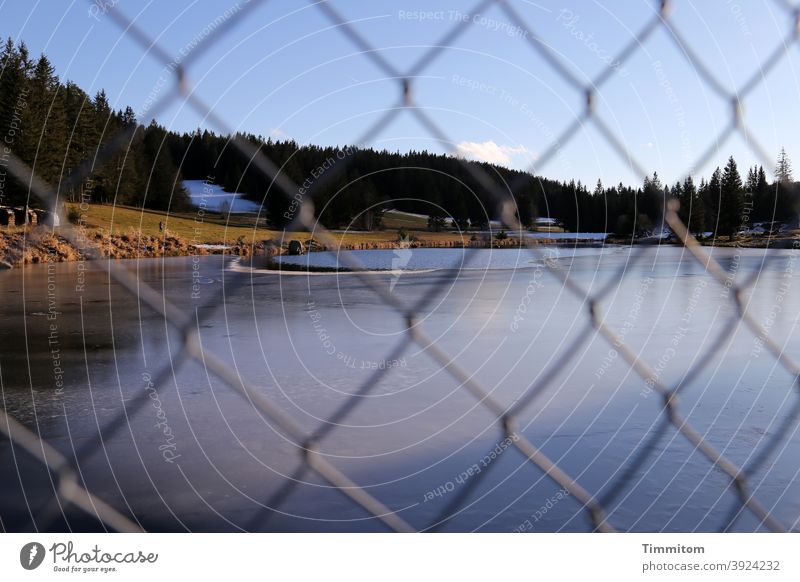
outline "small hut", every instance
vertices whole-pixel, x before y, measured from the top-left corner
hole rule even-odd
[[[0,226],[11,227],[15,225],[15,214],[13,209],[5,207],[0,207]]]
[[[288,245],[287,252],[290,255],[301,255],[303,252],[303,247],[301,242],[297,240],[291,240]]]
[[[311,252],[318,251],[322,249],[322,245],[312,238],[311,238],[306,241],[305,246],[305,252]]]
[[[59,217],[57,213],[54,213],[47,210],[37,209],[33,211],[35,215],[37,223],[41,225],[50,226],[59,226]]]
[[[37,224],[37,218],[35,212],[31,209],[26,206],[24,207],[17,207],[13,209],[15,217],[15,224],[18,225]]]

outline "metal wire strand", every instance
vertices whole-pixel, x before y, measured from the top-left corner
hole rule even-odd
[[[758,276],[757,270],[731,290],[736,314],[709,345],[707,353],[674,386],[665,385],[647,362],[603,319],[601,304],[615,287],[613,279],[594,293],[584,288],[554,261],[543,261],[549,273],[586,306],[587,328],[595,330],[615,348],[641,380],[652,385],[660,396],[658,425],[632,454],[628,465],[597,495],[589,491],[515,428],[517,417],[554,383],[559,371],[569,364],[584,343],[585,336],[572,341],[547,369],[535,371],[536,378],[513,404],[503,403],[464,366],[427,335],[421,322],[430,305],[452,280],[442,275],[419,301],[409,305],[391,293],[376,279],[364,273],[364,264],[346,250],[339,255],[343,264],[355,271],[362,284],[406,321],[405,335],[389,355],[395,357],[414,342],[492,415],[501,434],[511,439],[524,459],[565,490],[586,511],[593,531],[615,531],[607,510],[629,488],[667,430],[673,428],[727,478],[735,501],[723,526],[728,530],[743,513],[748,511],[774,532],[787,529],[752,494],[749,479],[798,428],[800,397],[796,395],[800,366],[747,311],[746,293]],[[321,448],[326,437],[390,371],[377,370],[317,428],[309,431],[257,386],[219,356],[203,349],[198,314],[169,303],[163,295],[111,260],[96,260],[91,263],[160,317],[179,335],[180,346],[163,369],[155,374],[155,383],[165,386],[183,361],[197,361],[260,412],[264,419],[297,447],[300,465],[247,524],[252,528],[262,528],[266,519],[291,496],[303,474],[311,470],[390,530],[411,531],[417,529],[400,515],[402,508],[392,509],[354,482],[330,461]],[[772,357],[796,380],[788,388],[796,402],[774,433],[743,468],[718,451],[681,415],[678,397],[725,346],[727,331],[740,324],[761,340]],[[726,88],[670,19],[671,1],[655,1],[653,14],[617,55],[617,64],[631,59],[659,29],[663,29],[705,85],[731,107],[731,118],[691,167],[696,168],[708,162],[726,140],[738,131],[755,155],[767,162],[765,152],[745,123],[742,104],[798,43],[800,10],[787,0],[774,0],[786,14],[788,34],[736,91]],[[196,93],[184,71],[236,29],[238,24],[267,0],[259,0],[235,12],[183,58],[174,57],[115,5],[107,6],[112,21],[143,50],[171,70],[176,84],[150,108],[151,116],[181,99],[215,127],[232,135],[231,144],[252,167],[270,180],[270,188],[291,199],[299,189],[260,148],[235,134],[231,126]],[[98,518],[106,527],[120,531],[139,531],[139,525],[82,487],[75,469],[98,449],[101,440],[117,432],[144,404],[141,396],[122,408],[69,459],[1,409],[0,430],[13,444],[27,451],[59,477],[52,507],[61,513],[69,503]],[[534,66],[551,68],[586,104],[546,148],[531,170],[538,173],[591,122],[609,149],[640,177],[648,174],[623,141],[593,109],[595,96],[620,68],[609,66],[588,82],[580,79],[532,29],[512,0],[480,0],[473,10],[481,12],[495,6],[525,34],[526,43],[539,57]],[[309,9],[318,11],[380,71],[398,84],[398,95],[357,145],[368,145],[398,114],[412,115],[443,148],[453,152],[454,142],[413,95],[413,82],[471,26],[461,19],[403,73],[327,0],[309,1]],[[464,167],[502,210],[503,222],[509,228],[520,228],[514,212],[514,197],[526,180],[524,176],[512,184],[500,184],[480,166],[463,160]],[[726,273],[690,234],[672,205],[664,219],[709,278],[726,285]],[[84,161],[60,186],[66,189],[78,185],[100,165],[129,144],[135,128],[128,128],[107,140],[96,155]],[[20,160],[11,154],[7,169],[48,209],[59,213],[57,191],[38,177]],[[325,244],[336,247],[335,236],[319,225],[308,193],[290,226],[311,231]],[[450,501],[433,522],[418,529],[438,530],[461,511],[487,472],[482,473]],[[89,258],[103,259],[102,250],[71,227],[57,233],[80,248]],[[324,187],[353,161],[348,159],[313,187]],[[225,284],[227,294],[246,284],[245,277],[236,277]],[[535,258],[542,259],[538,242],[527,238],[524,244]],[[203,309],[203,318],[210,317],[219,303],[219,295]],[[21,259],[25,248],[13,249],[11,256]],[[31,235],[24,244],[38,245],[37,235]],[[627,276],[624,269],[614,279]]]

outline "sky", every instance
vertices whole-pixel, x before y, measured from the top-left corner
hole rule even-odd
[[[725,141],[716,140],[731,121],[732,103],[714,90],[663,28],[658,29],[622,64],[614,59],[654,15],[658,4],[649,0],[564,2],[509,0],[530,30],[522,29],[497,5],[479,11],[472,2],[404,0],[392,1],[331,0],[331,4],[392,71],[380,67],[314,3],[300,0],[271,0],[251,6],[244,0],[181,0],[166,2],[123,0],[46,0],[22,2],[6,0],[0,4],[0,34],[26,43],[32,54],[47,53],[62,80],[71,80],[91,93],[104,88],[114,108],[132,106],[143,124],[153,118],[171,130],[190,131],[200,127],[224,132],[231,129],[322,145],[360,144],[393,151],[427,150],[489,161],[553,178],[581,180],[584,184],[640,184],[642,169],[671,183],[687,174],[707,176],[733,154],[742,170],[755,163],[774,162],[781,147],[800,161],[800,85],[797,72],[800,48],[786,45],[786,57],[766,72],[759,68],[775,50],[781,50],[791,31],[791,17],[778,0],[674,0],[668,17],[688,47],[731,95],[757,74],[759,83],[741,102],[743,119],[757,145],[738,132]],[[412,99],[442,131],[443,143],[409,111],[402,111],[367,142],[362,141],[369,129],[400,102],[401,82],[391,71],[404,75],[463,20],[464,32],[412,77]],[[566,72],[587,87],[609,67],[612,74],[595,90],[594,111],[626,151],[615,149],[593,122],[581,122],[572,138],[564,143],[558,137],[584,113],[586,95],[535,49],[534,35],[546,45]],[[153,102],[173,89],[171,69],[185,62],[192,94],[214,110],[211,118],[197,112],[184,96],[156,111]],[[170,60],[164,62],[155,49],[140,45],[109,13],[112,6],[161,47]],[[243,14],[224,35],[215,38],[213,30]],[[710,162],[695,168],[695,162],[710,148]],[[199,45],[203,51],[187,62],[186,55]],[[556,154],[543,161],[541,156],[551,148]]]

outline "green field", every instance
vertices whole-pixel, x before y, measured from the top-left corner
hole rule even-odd
[[[241,237],[247,244],[270,239],[290,239],[307,240],[310,236],[307,232],[286,233],[265,228],[263,224],[256,226],[254,217],[232,216],[230,222],[217,213],[172,213],[121,206],[93,204],[85,207],[81,218],[88,230],[101,230],[106,233],[119,235],[137,233],[154,236],[162,234],[158,225],[162,222],[167,233],[193,243],[234,243]],[[339,245],[358,245],[372,243],[387,243],[397,240],[397,230],[403,228],[411,235],[421,240],[440,242],[461,240],[459,233],[427,231],[427,220],[423,217],[414,217],[388,210],[384,217],[383,230],[369,232],[357,231],[333,234]],[[81,210],[78,204],[67,204],[68,210],[74,218]]]
[[[427,218],[411,215],[402,212],[391,210],[387,210],[383,216],[383,228],[396,230],[402,228],[408,230],[427,231]]]
[[[147,235],[157,236],[162,233],[159,226],[161,222],[168,233],[193,242],[204,243],[234,242],[241,236],[247,241],[274,238],[280,233],[264,228],[256,228],[252,220],[248,222],[238,218],[227,223],[220,215],[209,213],[202,214],[194,213],[172,213],[121,206],[92,204],[84,207],[84,211],[81,217],[88,229],[101,229],[110,234],[127,234],[133,232],[141,232]],[[74,218],[76,212],[82,212],[77,204],[68,204],[68,210]]]

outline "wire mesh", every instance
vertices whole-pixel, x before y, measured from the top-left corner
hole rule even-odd
[[[763,527],[775,531],[790,531],[797,523],[782,523],[752,492],[750,478],[797,429],[800,401],[795,395],[791,412],[756,454],[739,466],[711,444],[702,431],[694,428],[681,413],[680,395],[724,347],[729,330],[740,325],[748,329],[795,380],[786,390],[795,392],[800,366],[750,313],[746,295],[759,274],[755,271],[741,283],[734,283],[730,297],[736,312],[676,385],[665,385],[653,367],[606,322],[601,305],[611,292],[611,285],[589,293],[557,263],[549,260],[534,238],[524,241],[535,258],[543,260],[549,273],[586,306],[587,324],[607,340],[641,379],[650,383],[663,402],[660,423],[631,456],[628,466],[598,494],[593,494],[517,429],[517,417],[551,387],[557,372],[568,366],[590,334],[583,334],[563,350],[512,405],[502,404],[460,363],[427,334],[421,317],[450,281],[446,275],[418,302],[410,305],[363,272],[368,269],[352,253],[341,251],[340,260],[359,277],[360,282],[406,321],[405,332],[386,359],[396,358],[410,345],[415,343],[495,418],[500,438],[509,440],[521,455],[583,508],[594,532],[616,531],[605,509],[624,494],[638,469],[654,455],[654,446],[671,427],[725,477],[733,502],[721,530],[730,530],[743,513],[751,513]],[[291,495],[301,475],[312,471],[387,527],[397,532],[440,529],[465,503],[493,468],[489,467],[463,488],[429,524],[411,524],[357,483],[319,451],[322,443],[392,369],[377,369],[314,431],[309,432],[225,360],[203,349],[198,330],[222,303],[223,295],[247,285],[248,276],[234,273],[225,283],[225,289],[199,309],[190,311],[169,303],[162,294],[113,261],[103,260],[103,254],[62,216],[59,234],[86,252],[95,268],[100,269],[148,308],[161,316],[181,338],[181,349],[152,378],[159,390],[167,390],[177,367],[194,360],[257,408],[298,450],[302,463],[296,474],[266,502],[265,507],[277,507]],[[54,498],[34,520],[34,527],[44,528],[71,504],[99,519],[109,530],[141,531],[137,518],[105,503],[84,488],[77,466],[102,449],[103,442],[119,432],[149,402],[146,392],[128,401],[68,458],[2,410],[0,429],[12,442],[47,466],[56,479]],[[685,173],[706,163],[724,142],[737,132],[768,169],[774,165],[746,126],[742,103],[797,44],[800,21],[800,9],[787,2],[776,2],[786,16],[787,34],[741,87],[732,89],[719,80],[670,20],[671,1],[655,2],[652,15],[613,61],[622,64],[631,59],[657,30],[664,30],[702,81],[730,105],[729,122]],[[375,66],[397,82],[398,99],[357,142],[368,145],[396,117],[405,112],[413,116],[445,150],[455,153],[454,143],[415,96],[415,80],[471,27],[470,21],[459,21],[404,72],[387,59],[338,10],[334,1],[309,2]],[[481,0],[468,13],[481,13],[495,5],[521,30],[528,45],[585,101],[584,109],[543,152],[531,170],[538,174],[587,122],[595,126],[609,148],[643,178],[649,173],[593,107],[599,91],[618,71],[610,66],[585,84],[540,37],[509,0]],[[104,9],[116,25],[146,53],[174,72],[174,88],[160,96],[149,110],[153,117],[181,98],[221,133],[236,136],[235,129],[197,95],[186,73],[198,56],[235,31],[237,24],[266,0],[253,0],[205,37],[187,54],[177,60],[111,2]],[[336,236],[318,223],[312,201],[313,193],[337,178],[353,161],[347,158],[311,186],[287,231],[305,229],[330,248],[337,248]],[[251,165],[273,182],[270,190],[292,199],[299,189],[274,162],[246,140],[232,136],[231,143]],[[669,205],[664,219],[711,280],[722,286],[731,284],[724,269],[692,236],[678,218],[676,206]],[[464,162],[464,167],[502,208],[503,223],[509,229],[520,230],[513,201],[519,182],[503,189],[477,165]],[[12,155],[7,170],[52,212],[59,212],[57,188],[41,180],[25,163]],[[98,155],[80,165],[59,188],[80,185],[96,167],[127,146],[132,128],[116,135]],[[266,515],[255,515],[249,527],[260,528]],[[635,247],[631,261],[637,261],[646,247]],[[25,244],[38,244],[33,232]]]

